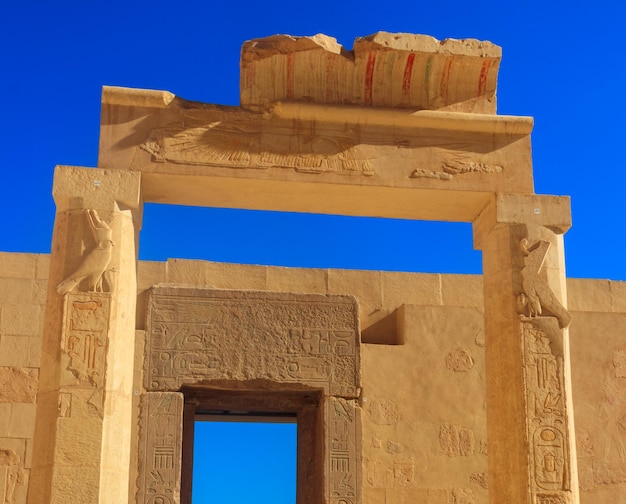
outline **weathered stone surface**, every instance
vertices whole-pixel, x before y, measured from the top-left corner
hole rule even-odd
[[[180,504],[183,410],[183,394],[170,392],[145,393],[141,398],[140,409],[139,455],[137,503],[144,504],[155,504],[159,502],[174,504]]]
[[[348,51],[339,45],[335,39],[321,34],[311,37],[298,37],[279,35],[245,42],[242,49],[240,91],[242,107],[262,106],[275,101],[302,101],[325,104],[345,104],[422,109],[442,109],[468,112],[495,113],[495,95],[497,75],[501,54],[501,48],[491,43],[471,39],[461,40],[448,39],[440,41],[428,36],[403,33],[379,32],[373,35],[357,39],[352,50]]]
[[[146,362],[144,385],[147,390],[178,390],[181,385],[199,383],[215,380],[264,380],[287,383],[299,383],[325,389],[329,394],[357,398],[360,388],[360,367],[358,311],[354,298],[343,296],[306,295],[166,287],[154,287],[150,296],[147,327]]]
[[[0,367],[0,402],[11,403],[35,403],[39,373],[38,369],[28,368]]]

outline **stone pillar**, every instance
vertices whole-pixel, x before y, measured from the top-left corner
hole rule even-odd
[[[566,300],[564,261],[562,234],[570,227],[569,199],[564,197],[498,194],[474,222],[475,247],[483,251],[483,268],[486,346],[485,351],[489,481],[490,502],[494,504],[577,504],[579,497],[573,419],[568,331],[571,317],[565,306]]]
[[[59,166],[55,172],[53,194],[57,208],[52,244],[35,433],[29,503],[57,503],[80,502],[117,504],[129,501],[129,497],[136,290],[137,239],[141,220],[140,173],[132,172]]]

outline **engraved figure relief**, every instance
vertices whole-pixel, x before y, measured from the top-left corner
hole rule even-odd
[[[153,155],[154,161],[198,165],[261,169],[274,168],[285,168],[308,173],[322,173],[357,174],[369,176],[375,174],[368,159],[355,140],[345,137],[314,134],[295,134],[263,132],[260,126],[226,121],[216,121],[211,123],[188,128],[174,127],[153,130],[151,134],[139,147]]]
[[[108,269],[112,256],[112,249],[114,245],[112,239],[112,230],[109,225],[100,218],[95,210],[91,209],[86,209],[86,214],[96,247],[84,256],[80,264],[77,269],[57,286],[57,292],[61,295],[65,295],[72,291],[86,278],[88,282],[88,291],[93,292],[104,292],[103,285],[103,277],[106,276],[109,292],[112,288],[112,270]]]
[[[21,458],[13,449],[0,449],[0,481],[4,481],[3,496],[2,502],[8,504],[14,502],[16,487],[19,485],[24,485],[26,477]]]
[[[544,331],[532,323],[523,323],[524,371],[529,438],[531,442],[530,464],[532,477],[531,484],[534,491],[569,491],[569,451],[567,435],[567,414],[564,393],[564,380],[563,359],[554,355],[550,340]]]
[[[524,266],[521,270],[522,284],[522,291],[518,297],[518,304],[523,314],[531,318],[542,315],[545,309],[551,315],[557,318],[560,328],[566,328],[571,324],[572,316],[556,297],[547,282],[540,274],[551,244],[543,239],[531,245],[525,237],[520,242],[520,248],[522,253]]]
[[[426,169],[416,169],[411,173],[410,178],[432,178],[442,180],[451,180],[454,176],[475,173],[483,173],[488,174],[499,173],[503,171],[503,167],[500,165],[461,159],[448,159],[441,164],[441,171]]]

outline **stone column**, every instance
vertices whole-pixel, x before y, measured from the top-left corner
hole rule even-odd
[[[573,419],[568,331],[571,317],[566,308],[565,273],[562,235],[570,226],[569,199],[564,197],[497,194],[474,222],[475,247],[483,251],[483,267],[486,346],[485,351],[489,481],[490,502],[494,504],[574,504],[579,502],[579,497]]]
[[[140,173],[132,172],[59,166],[55,172],[53,194],[57,208],[52,245],[34,445],[33,464],[29,494],[29,503],[57,503],[80,502],[117,504],[129,501],[130,468],[136,289],[137,238],[141,222]]]

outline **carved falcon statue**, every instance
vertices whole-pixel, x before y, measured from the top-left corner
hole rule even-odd
[[[87,278],[89,283],[89,291],[96,292],[103,292],[102,283],[103,274],[107,271],[107,268],[112,257],[112,249],[114,245],[112,239],[112,231],[108,225],[99,217],[96,211],[87,209],[86,214],[91,230],[97,246],[85,256],[76,271],[58,285],[56,290],[61,295],[65,295],[74,289],[83,279]]]
[[[102,292],[102,277],[107,268],[112,256],[112,252],[113,242],[109,239],[100,241],[96,247],[86,255],[77,270],[66,279],[59,284],[56,289],[59,294],[64,295],[73,290],[83,279],[88,278],[89,286],[89,290],[95,292]]]

